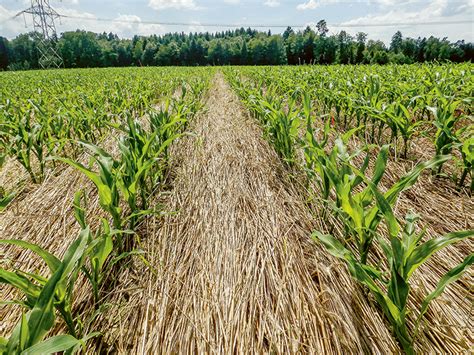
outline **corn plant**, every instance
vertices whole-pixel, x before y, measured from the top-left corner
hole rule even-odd
[[[128,114],[125,126],[119,128],[127,134],[120,138],[118,143],[120,154],[119,158],[115,159],[107,152],[95,145],[84,142],[78,142],[91,153],[100,171],[96,172],[80,163],[68,158],[55,158],[76,168],[88,177],[97,187],[99,194],[99,203],[104,210],[109,213],[113,221],[113,227],[118,230],[124,228],[124,223],[128,221],[130,229],[133,229],[139,217],[149,212],[147,202],[149,196],[158,177],[162,178],[163,170],[167,163],[166,156],[169,145],[181,135],[177,131],[185,121],[180,118],[173,119],[165,114],[151,116],[151,125],[155,132],[151,133],[144,130],[140,123]],[[128,204],[128,215],[125,217],[121,201]],[[164,122],[163,126],[157,126]]]
[[[287,103],[288,107],[285,111],[281,106],[281,103],[277,101],[263,101],[263,106],[266,110],[265,118],[266,124],[266,130],[270,137],[270,139],[280,157],[289,165],[294,165],[296,154],[295,143],[298,138],[298,132],[300,124],[300,119],[298,115],[298,111],[294,109],[295,101],[289,97]]]
[[[44,175],[45,161],[44,147],[45,135],[45,131],[43,126],[37,123],[32,122],[29,111],[26,111],[23,118],[16,123],[8,122],[0,124],[0,134],[8,137],[8,144],[6,145],[7,155],[15,157],[18,162],[25,168],[34,183],[38,183],[42,181]],[[33,157],[35,157],[39,164],[39,171],[35,171],[32,164]]]
[[[461,105],[459,100],[448,99],[442,96],[437,96],[437,107],[426,107],[432,114],[434,118],[433,123],[437,129],[434,139],[434,142],[436,150],[436,154],[450,154],[457,140],[455,132],[455,125],[463,116],[456,114],[456,109]],[[441,173],[443,163],[438,166],[437,174]]]
[[[417,133],[419,133],[418,127],[422,125],[424,121],[415,119],[413,113],[410,112],[409,108],[400,102],[396,102],[385,106],[381,114],[382,120],[386,121],[392,132],[392,141],[395,142],[397,137],[400,135],[403,140],[402,158],[407,158],[409,148],[409,144],[413,136]],[[411,100],[417,100],[416,96]]]
[[[459,182],[459,186],[462,187],[468,174],[470,175],[471,179],[470,192],[474,191],[474,136],[472,136],[465,140],[462,144],[461,152],[464,165],[463,172],[460,178]]]
[[[303,146],[305,161],[305,170],[310,181],[315,181],[318,183],[323,202],[326,207],[326,202],[329,197],[331,187],[329,178],[325,173],[323,166],[323,158],[326,154],[325,149],[328,143],[329,138],[329,134],[331,130],[330,123],[330,119],[326,118],[324,127],[322,131],[323,135],[322,139],[318,141],[314,127],[314,118],[312,115],[312,107],[311,100],[308,94],[304,92],[303,97],[303,108],[306,121],[306,132]]]
[[[106,219],[101,219],[101,226],[93,237],[91,231],[87,252],[86,250],[86,255],[89,260],[89,266],[84,264],[81,269],[90,282],[93,290],[94,302],[95,307],[99,308],[99,292],[102,282],[107,274],[107,270],[104,269],[105,264],[114,249],[114,243],[113,236],[123,231],[112,231],[108,222]],[[83,230],[87,228],[85,214],[85,210],[81,204],[82,192],[78,191],[75,195],[74,204],[75,215],[77,221]]]
[[[121,230],[127,222],[133,221],[139,211],[137,206],[138,186],[141,179],[144,174],[152,165],[153,161],[149,160],[144,163],[139,159],[135,161],[131,153],[123,142],[120,144],[121,154],[121,160],[116,160],[108,153],[99,147],[89,143],[83,142],[78,142],[91,153],[93,160],[98,168],[97,172],[79,162],[66,158],[57,157],[56,159],[64,162],[81,172],[94,183],[98,191],[99,203],[103,210],[109,214],[112,219],[113,227],[118,230]],[[124,216],[122,202],[128,203],[130,210],[128,216]]]
[[[295,98],[288,96],[286,102],[287,107],[284,109],[282,99],[277,96],[274,89],[270,87],[265,94],[261,90],[255,89],[249,92],[238,82],[234,82],[234,85],[242,96],[252,113],[262,122],[266,135],[276,150],[279,156],[290,166],[295,165],[296,153],[296,144],[299,139],[298,137],[300,122],[299,112],[296,107],[296,103]]]
[[[116,237],[125,234],[133,234],[133,231],[125,230],[117,230],[112,228],[106,219],[102,218],[100,220],[101,223],[96,232],[91,231],[86,252],[87,263],[82,264],[81,270],[89,281],[93,290],[94,306],[96,310],[100,310],[100,292],[104,282],[109,276],[113,274],[113,267],[121,260],[128,256],[135,254],[135,252],[124,252],[120,254],[121,244],[121,239]],[[76,220],[83,229],[87,229],[88,225],[86,221],[86,208],[81,204],[85,197],[82,191],[78,191],[75,195],[74,202],[74,208]]]
[[[103,210],[109,213],[112,218],[114,228],[121,229],[123,223],[122,212],[122,208],[120,205],[120,198],[117,185],[114,169],[115,162],[111,155],[106,152],[102,149],[94,145],[84,142],[80,142],[78,143],[91,152],[99,169],[98,173],[80,163],[67,158],[56,157],[56,159],[64,162],[86,175],[94,184],[98,191],[99,203]]]
[[[470,189],[471,194],[474,190],[474,125],[470,125],[460,129],[456,133],[456,135],[458,142],[455,146],[459,151],[461,155],[462,165],[462,172],[460,178],[458,182],[458,187],[461,188],[464,186],[467,177],[470,176],[471,180]]]
[[[323,192],[323,198],[327,199],[332,188],[334,188],[335,196],[335,211],[340,215],[345,226],[350,235],[354,237],[356,242],[362,263],[366,263],[372,243],[377,233],[378,227],[382,219],[378,207],[374,202],[374,196],[371,188],[366,183],[366,186],[361,185],[366,179],[366,173],[370,160],[370,154],[366,153],[364,160],[359,167],[354,166],[353,159],[363,153],[363,149],[350,154],[347,149],[347,140],[357,131],[354,129],[336,139],[334,146],[329,154],[314,144],[315,139],[310,129],[308,133],[305,154],[307,160],[311,159],[314,175],[317,176]],[[417,180],[422,171],[433,167],[450,158],[441,156],[424,163],[420,164],[409,173],[388,189],[384,196],[391,206],[395,204],[400,193],[411,187]],[[377,186],[385,173],[389,146],[387,145],[381,148],[375,162],[374,169],[370,184]]]
[[[76,339],[82,335],[81,322],[73,316],[72,309],[73,294],[75,283],[85,259],[85,255],[90,239],[90,230],[87,228],[82,230],[79,236],[68,249],[62,261],[47,251],[33,244],[19,240],[0,240],[0,244],[6,244],[13,245],[28,249],[38,255],[49,267],[51,274],[50,279],[37,274],[27,273],[18,270],[14,272],[0,269],[0,282],[8,284],[20,290],[25,296],[25,300],[17,302],[28,310],[22,317],[9,339],[2,339],[0,349],[9,354],[30,353],[33,346],[47,348],[52,345],[57,346],[60,341],[68,340],[68,347],[57,350],[62,351],[82,344],[82,340]],[[42,343],[45,336],[55,323],[55,309],[60,313],[67,326],[70,336],[57,338]]]
[[[413,273],[435,253],[443,249],[449,245],[474,236],[474,231],[453,232],[437,238],[422,242],[423,233],[416,235],[415,224],[419,217],[412,214],[407,215],[404,229],[400,236],[399,225],[393,214],[389,202],[377,189],[374,184],[368,183],[376,197],[378,208],[384,216],[389,230],[389,243],[379,236],[377,239],[383,249],[385,260],[390,268],[388,273],[376,266],[372,266],[358,260],[352,251],[332,236],[314,232],[312,237],[321,242],[332,255],[345,261],[352,276],[370,291],[393,327],[393,331],[406,354],[414,354],[413,344],[414,338],[412,334],[416,334],[417,330],[409,332],[407,315],[415,310],[409,309],[408,299],[411,289],[410,280]],[[419,326],[420,321],[428,308],[430,302],[440,295],[447,286],[461,277],[463,272],[474,263],[474,254],[469,254],[463,262],[452,269],[440,279],[434,291],[427,295],[421,305],[415,327]]]
[[[74,207],[76,219],[81,227],[81,232],[78,239],[69,247],[62,261],[47,251],[34,244],[20,240],[0,240],[0,244],[7,244],[17,246],[31,251],[38,255],[47,265],[51,273],[49,279],[38,274],[26,273],[19,270],[13,272],[0,269],[0,282],[6,283],[20,290],[27,299],[15,302],[30,310],[28,313],[22,315],[22,319],[13,332],[9,340],[0,339],[0,351],[8,353],[36,354],[63,351],[74,352],[85,345],[86,341],[99,333],[94,333],[84,336],[82,329],[83,322],[73,316],[73,294],[76,281],[82,271],[92,285],[95,309],[99,309],[99,290],[103,281],[108,274],[117,259],[121,259],[124,255],[120,255],[110,262],[108,261],[116,247],[113,240],[116,235],[129,232],[124,231],[112,230],[106,220],[102,218],[102,225],[94,235],[86,223],[85,210],[81,205],[82,191],[75,194]],[[69,333],[42,340],[48,331],[53,327],[55,318],[55,310],[59,312],[66,324]]]
[[[155,137],[155,146],[161,147],[160,152],[164,163],[169,162],[169,149],[172,142],[180,137],[185,128],[188,121],[188,115],[183,109],[182,105],[179,106],[171,112],[169,100],[167,102],[164,108],[157,111],[151,111],[149,115],[150,131],[159,133]],[[161,183],[163,179],[164,175],[156,175],[155,183]]]

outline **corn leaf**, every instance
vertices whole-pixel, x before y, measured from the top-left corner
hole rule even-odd
[[[96,186],[98,190],[100,203],[104,206],[109,206],[112,202],[112,193],[111,189],[107,185],[102,182],[100,175],[88,169],[83,165],[72,160],[67,158],[57,157],[55,159],[63,162],[75,168],[87,176]]]
[[[400,193],[406,190],[415,184],[419,176],[423,170],[428,169],[435,167],[444,162],[452,158],[449,156],[443,156],[439,155],[428,161],[420,164],[415,167],[412,171],[403,177],[394,185],[384,195],[388,202],[392,205],[395,201]]]
[[[42,258],[46,263],[50,269],[53,274],[56,271],[61,263],[61,261],[53,255],[47,251],[36,245],[22,240],[6,240],[0,239],[0,244],[6,244],[18,246],[30,250]]]
[[[430,302],[439,296],[449,284],[458,280],[462,275],[465,270],[469,267],[474,264],[474,253],[467,256],[462,263],[453,268],[449,271],[441,278],[436,287],[434,291],[432,292],[424,299],[417,322],[418,323],[426,312],[429,306]]]
[[[59,335],[47,339],[41,342],[36,344],[21,352],[21,355],[36,355],[51,354],[65,351],[74,347],[77,345],[82,343],[81,341],[70,335]]]
[[[3,269],[0,269],[0,283],[8,284],[20,290],[28,297],[32,299],[36,299],[39,295],[41,291],[39,287],[31,282],[30,280],[23,276],[13,272],[7,271]]]
[[[435,253],[440,250],[449,245],[474,236],[474,230],[469,230],[465,231],[461,231],[449,233],[443,236],[429,240],[420,245],[416,247],[411,255],[407,260],[406,267],[408,277],[421,265],[426,261]]]
[[[54,324],[55,315],[54,312],[53,303],[56,289],[59,283],[69,276],[78,260],[82,257],[87,245],[88,235],[87,231],[82,231],[78,239],[68,248],[63,261],[58,269],[44,286],[30,315],[28,321],[28,327],[30,331],[30,337],[27,345],[29,347],[41,341],[43,336],[47,333]]]

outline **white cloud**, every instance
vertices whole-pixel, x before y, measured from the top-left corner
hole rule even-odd
[[[55,21],[58,34],[69,31],[82,30],[90,31],[95,33],[110,32],[114,33],[124,38],[130,38],[134,35],[140,35],[163,34],[169,31],[164,25],[144,23],[140,16],[125,14],[121,14],[113,19],[115,21],[100,21],[94,14],[63,6],[54,8],[58,13],[65,16],[60,19]],[[31,15],[20,16],[14,19],[10,19],[20,11],[18,10],[11,10],[0,5],[0,35],[10,38],[14,38],[21,33],[26,33],[33,30],[33,27]],[[25,28],[25,20],[27,25]],[[71,0],[66,1],[71,2]]]
[[[272,7],[276,7],[280,6],[280,2],[277,0],[266,0],[264,3],[265,6]]]
[[[138,16],[134,15],[120,15],[115,18],[116,22],[113,23],[115,30],[111,32],[117,33],[120,36],[130,37],[132,35],[141,35],[145,36],[155,34],[162,34],[166,31],[163,25],[155,24],[142,23],[142,19]]]
[[[461,9],[466,8],[466,4],[470,3],[471,8],[474,0],[457,0],[453,1],[449,0],[429,0],[425,1],[415,0],[353,0],[349,2],[346,0],[308,0],[305,2],[297,5],[297,10],[313,10],[327,5],[348,4],[352,5],[357,3],[367,5],[377,5],[380,7],[395,7],[400,8],[405,7],[409,5],[420,4],[437,4],[443,6],[449,2],[450,4],[449,8],[454,8],[456,7]],[[464,5],[460,5],[464,3]]]
[[[225,3],[229,4],[233,4],[233,5],[241,3],[240,2],[240,0],[224,0]]]
[[[299,4],[296,6],[297,10],[311,10],[315,9],[320,6],[320,3],[315,0],[310,0],[305,3]]]
[[[303,3],[297,5],[297,10],[313,10],[321,6],[323,6],[347,2],[348,1],[342,0],[308,0],[307,2]],[[392,1],[390,0],[382,0],[385,1]],[[365,1],[363,0],[357,0],[360,1]],[[375,1],[380,1],[378,0],[372,0]]]
[[[105,32],[111,32],[121,37],[130,38],[134,35],[141,35],[162,34],[166,32],[165,27],[161,25],[144,23],[140,17],[135,15],[121,14],[113,19],[115,21],[99,21],[95,15],[85,12],[80,12],[74,9],[62,8],[58,8],[57,11],[64,15],[71,16],[68,18],[64,18],[61,20],[61,24],[57,23],[57,28],[58,32],[72,31],[78,29],[90,31],[98,33]]]
[[[152,8],[156,10],[171,9],[183,9],[194,10],[198,9],[198,7],[195,2],[194,0],[150,0],[148,5]]]
[[[404,36],[409,37],[428,36],[432,35],[441,38],[447,37],[452,41],[463,39],[470,41],[474,41],[474,31],[472,31],[472,26],[457,22],[472,19],[474,6],[473,0],[460,0],[456,1],[442,0],[431,0],[415,9],[404,6],[394,5],[382,12],[368,14],[365,16],[353,19],[342,24],[351,26],[368,24],[375,25],[383,25],[400,23],[404,25],[394,26],[366,27],[339,27],[335,29],[338,31],[343,29],[348,32],[355,33],[360,31],[367,32],[372,39],[380,39],[388,43],[395,31],[400,30]],[[454,24],[444,25],[419,25],[420,23],[435,22],[446,22],[448,21]]]
[[[473,4],[474,0],[449,1],[447,0],[432,0],[425,6],[417,10],[407,10],[405,7],[395,6],[390,10],[379,14],[370,14],[346,22],[343,24],[355,24],[366,23],[375,24],[398,23],[403,23],[414,24],[422,22],[449,21],[457,20],[454,16],[469,14],[472,18]]]
[[[9,38],[15,37],[17,34],[28,32],[28,30],[25,26],[22,16],[18,17],[14,19],[12,18],[20,11],[10,10],[0,5],[0,35]]]

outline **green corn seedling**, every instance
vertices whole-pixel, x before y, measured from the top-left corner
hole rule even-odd
[[[413,115],[403,103],[397,102],[386,107],[382,114],[387,117],[387,121],[392,130],[392,138],[394,142],[398,134],[403,138],[403,144],[402,157],[407,158],[409,148],[409,144],[412,138],[418,131],[418,127],[423,124],[423,120],[416,121],[413,116]]]
[[[306,119],[306,131],[303,148],[306,166],[306,171],[310,180],[317,180],[322,196],[323,202],[326,207],[326,202],[329,197],[331,187],[329,178],[325,172],[323,167],[324,163],[323,157],[326,155],[325,148],[328,142],[330,130],[330,118],[326,119],[323,131],[322,130],[323,136],[319,141],[316,137],[314,128],[314,119],[312,115],[312,109],[311,100],[308,94],[304,92],[303,97],[303,101],[304,115]],[[325,207],[323,211],[327,211]]]
[[[460,101],[447,99],[443,96],[437,96],[437,107],[426,107],[432,114],[434,118],[433,124],[436,126],[437,130],[434,139],[435,146],[437,155],[443,155],[450,154],[455,143],[457,143],[457,138],[455,132],[455,125],[463,115],[456,115],[456,110],[460,105]],[[442,169],[443,164],[441,163],[438,167],[437,173],[440,174]]]
[[[25,113],[25,118],[15,123],[5,123],[0,126],[1,133],[10,137],[10,144],[6,147],[8,150],[7,154],[16,158],[19,163],[23,166],[30,176],[33,182],[37,183],[41,182],[44,174],[44,166],[45,162],[44,158],[43,143],[46,138],[44,134],[44,130],[41,125],[31,122],[30,114],[27,110]],[[39,171],[34,171],[32,164],[33,155],[35,156],[39,164]]]
[[[335,210],[341,215],[343,222],[350,234],[355,236],[362,263],[366,263],[370,249],[381,219],[377,205],[374,205],[374,195],[368,185],[360,191],[355,190],[366,178],[365,173],[369,165],[370,155],[367,153],[361,166],[357,169],[351,161],[363,151],[357,151],[351,155],[347,152],[346,141],[357,131],[354,129],[337,139],[329,155],[323,150],[312,150],[313,154],[318,156],[317,170],[315,171],[324,187],[323,196],[328,197],[332,185],[334,187],[336,198]],[[450,157],[437,157],[427,162],[419,165],[396,183],[386,192],[385,197],[392,207],[396,202],[400,193],[411,187],[417,180],[422,171],[435,166]],[[373,175],[370,182],[377,187],[385,172],[389,146],[383,146],[380,151],[375,162]]]
[[[315,232],[312,237],[322,242],[332,255],[345,261],[353,277],[370,290],[387,318],[392,325],[394,333],[406,354],[414,354],[413,343],[413,335],[411,335],[407,325],[407,314],[411,312],[408,308],[408,299],[410,292],[410,279],[414,271],[431,257],[435,253],[449,245],[474,236],[474,231],[453,232],[437,238],[422,242],[423,233],[416,235],[415,226],[418,217],[412,214],[407,215],[404,229],[399,238],[399,224],[395,218],[388,202],[372,183],[371,189],[376,196],[378,208],[383,214],[387,223],[390,236],[388,243],[379,236],[377,239],[383,250],[385,258],[389,266],[388,279],[382,270],[357,260],[353,253],[332,236]],[[438,297],[449,283],[456,281],[468,267],[474,263],[474,254],[470,254],[463,262],[448,272],[445,276],[441,278],[433,292],[426,296],[420,308],[416,324],[418,326],[431,301]]]
[[[94,297],[94,304],[97,310],[99,306],[99,291],[102,283],[107,274],[107,270],[104,270],[104,266],[112,253],[114,249],[114,235],[123,232],[112,230],[107,220],[101,218],[101,226],[94,236],[89,233],[88,249],[87,247],[86,255],[89,261],[89,267],[85,263],[82,267],[82,270],[91,283]],[[83,229],[87,228],[85,216],[85,210],[81,205],[82,192],[78,191],[75,195],[74,204],[75,215],[77,221]]]
[[[20,322],[15,328],[9,340],[2,339],[3,351],[9,354],[19,354],[42,342],[48,331],[53,327],[55,320],[55,309],[60,313],[66,324],[72,339],[80,336],[81,332],[80,322],[73,317],[72,310],[72,303],[74,286],[85,259],[87,244],[90,239],[90,230],[87,228],[82,230],[78,239],[71,244],[62,261],[43,249],[33,244],[19,240],[0,240],[0,244],[8,244],[18,246],[30,250],[39,256],[49,267],[52,276],[48,279],[43,276],[19,271],[13,272],[0,269],[0,282],[8,284],[20,290],[24,295],[26,300],[17,302],[30,310],[22,317]]]
[[[458,182],[458,187],[461,188],[464,186],[467,177],[470,176],[471,180],[470,189],[471,194],[474,190],[474,125],[469,125],[469,126],[462,128],[456,132],[456,137],[459,142],[454,146],[459,150],[462,160],[462,173],[460,178]]]
[[[102,149],[94,145],[84,142],[79,142],[82,146],[90,151],[100,171],[96,172],[86,167],[82,164],[67,158],[56,157],[56,159],[64,162],[86,175],[94,184],[98,191],[99,199],[99,203],[103,210],[109,213],[113,221],[114,228],[121,229],[123,224],[122,211],[115,173],[116,163],[110,154],[109,154]]]
[[[464,164],[464,168],[459,182],[459,186],[462,187],[468,174],[470,175],[471,179],[470,191],[473,192],[474,190],[474,136],[472,136],[465,140],[462,145],[461,152],[462,157]]]

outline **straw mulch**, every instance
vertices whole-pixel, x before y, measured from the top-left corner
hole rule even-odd
[[[24,185],[24,181],[28,179],[28,175],[26,171],[21,164],[17,161],[11,158],[7,158],[3,165],[0,168],[0,188],[2,188],[8,193],[15,191],[17,191],[19,186]]]
[[[171,212],[163,221],[156,220],[147,226],[147,235],[142,244],[149,267],[140,262],[129,272],[129,281],[120,287],[125,291],[110,300],[117,310],[101,320],[98,329],[105,332],[104,340],[108,348],[123,353],[262,353],[266,352],[285,353],[307,352],[312,353],[393,353],[399,350],[384,322],[351,279],[343,266],[310,240],[312,219],[308,214],[299,196],[292,188],[273,149],[262,138],[261,129],[242,110],[237,99],[219,74],[214,81],[207,104],[208,112],[197,119],[191,128],[195,134],[187,137],[175,146],[176,176],[173,189],[167,201],[167,210]]]

